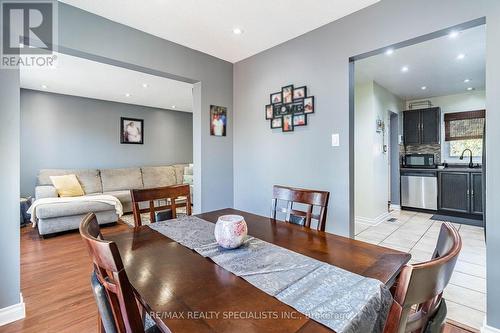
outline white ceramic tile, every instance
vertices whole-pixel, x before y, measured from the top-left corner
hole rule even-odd
[[[375,231],[375,229],[370,228],[360,233],[358,236],[365,239],[368,239],[381,242],[383,240],[388,237],[389,233]]]
[[[400,245],[396,244],[388,243],[384,241],[379,244],[381,246],[382,246],[400,251],[405,252],[410,252],[411,247],[409,246]]]
[[[457,322],[462,323],[466,325],[479,330],[482,327],[485,316],[485,313],[462,305],[446,299],[447,308],[448,312],[447,313],[447,318],[451,319]]]
[[[371,225],[369,224],[364,223],[360,222],[356,222],[355,225],[355,234],[357,235],[362,232],[371,227]]]
[[[444,298],[454,302],[474,309],[479,311],[486,312],[486,294],[466,288],[458,286],[453,284],[449,284],[446,288],[444,292]]]
[[[467,274],[483,278],[486,278],[486,267],[484,266],[466,262],[459,259],[456,264],[455,269],[455,271],[461,272]]]
[[[458,271],[454,271],[450,283],[458,286],[474,290],[482,293],[486,293],[486,279],[462,273]]]

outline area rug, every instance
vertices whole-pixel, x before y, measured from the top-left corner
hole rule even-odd
[[[479,220],[460,217],[442,215],[438,214],[434,214],[430,219],[432,220],[448,222],[476,226],[483,226],[483,220]]]
[[[134,227],[135,225],[134,217],[132,213],[128,213],[123,215],[120,219],[121,221],[131,227]],[[142,225],[146,225],[151,223],[149,213],[144,213],[142,214],[141,215],[141,219]],[[182,208],[177,208],[177,217],[181,217],[186,215],[186,208],[184,207],[180,207]]]

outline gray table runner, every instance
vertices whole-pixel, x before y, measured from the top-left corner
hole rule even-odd
[[[245,242],[239,249],[227,250],[217,245],[214,235],[215,224],[190,216],[159,222],[149,225],[150,228],[212,260],[221,267],[244,279],[259,289],[273,296],[293,308],[339,333],[348,332],[357,332],[362,333],[373,332],[377,333],[382,331],[392,300],[392,296],[384,284],[377,280],[364,277],[250,236],[246,238]]]

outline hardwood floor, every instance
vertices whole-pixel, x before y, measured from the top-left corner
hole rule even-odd
[[[21,230],[21,287],[26,307],[26,318],[0,328],[0,332],[4,333],[19,332],[79,332],[83,333],[97,332],[96,321],[97,310],[90,287],[90,281],[91,263],[83,243],[77,231],[45,239],[39,238],[36,230],[30,227],[26,227]],[[122,223],[114,226],[102,228],[104,235],[129,228]]]
[[[89,280],[91,269],[91,264],[85,248],[77,231],[45,239],[40,239],[36,231],[30,227],[26,227],[21,230],[21,282],[22,292],[26,306],[26,318],[10,324],[0,327],[1,333],[25,332],[42,333],[69,332],[88,333],[97,332],[96,321],[97,310],[90,288]],[[446,324],[443,333],[460,333],[477,332],[455,323]],[[124,223],[101,229],[104,235],[122,231],[128,228]]]

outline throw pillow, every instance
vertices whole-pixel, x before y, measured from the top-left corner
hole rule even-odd
[[[49,176],[52,182],[58,193],[59,197],[70,197],[81,196],[85,195],[85,194],[75,174],[69,174],[71,175],[55,176]]]

